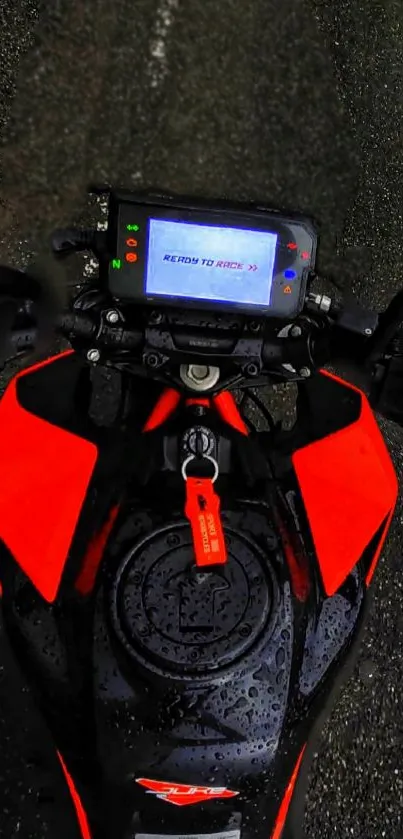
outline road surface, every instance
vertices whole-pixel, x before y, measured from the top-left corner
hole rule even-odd
[[[310,212],[322,223],[320,269],[338,274],[347,288],[374,306],[382,306],[403,283],[402,232],[402,152],[403,108],[402,69],[403,7],[400,0],[273,0],[114,0],[61,0],[40,4],[32,0],[4,0],[0,16],[0,127],[1,133],[0,260],[22,265],[54,225],[94,215],[83,194],[88,180],[110,180],[131,185],[157,185],[173,190],[243,199],[260,198]],[[325,730],[312,773],[306,819],[309,838],[399,839],[402,835],[403,765],[403,733],[401,687],[403,680],[402,510],[400,505],[375,582],[370,618],[353,682],[346,687]],[[39,789],[38,756],[32,758],[30,727],[21,714],[31,701],[25,691],[15,700],[7,693],[11,677],[5,665],[0,682],[1,743],[0,784],[5,802],[0,813],[0,834],[9,837],[48,837],[46,784]],[[390,426],[386,428],[398,472],[402,475],[402,434]]]

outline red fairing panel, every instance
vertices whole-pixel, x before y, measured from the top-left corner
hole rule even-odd
[[[292,775],[284,795],[277,818],[275,828],[270,839],[281,839],[291,801],[305,750],[305,745],[300,754]]]
[[[55,360],[51,359],[17,375],[8,386],[0,402],[0,457],[1,469],[0,496],[0,537],[42,596],[50,603],[55,599],[72,539],[97,458],[97,449],[95,445],[69,432],[59,428],[28,412],[19,404],[17,396],[17,382],[20,377]]]
[[[362,405],[359,419],[347,427],[295,452],[293,462],[311,529],[324,586],[326,593],[330,596],[336,592],[358,561],[363,552],[387,517],[391,520],[398,493],[398,482],[389,453],[367,399],[363,393],[354,388],[361,395]],[[342,382],[347,388],[352,386]],[[386,537],[386,527],[382,539]]]

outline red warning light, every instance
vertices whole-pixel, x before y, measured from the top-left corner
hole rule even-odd
[[[287,244],[287,248],[290,250],[296,250],[297,248],[297,244],[295,242],[291,242]]]
[[[138,242],[135,238],[129,237],[130,238],[126,239],[126,245],[133,248],[137,247],[138,243]]]
[[[127,252],[125,257],[127,262],[132,263],[133,263],[137,262],[138,258],[137,254],[135,253],[129,252],[128,254]]]
[[[301,254],[301,258],[305,260],[309,259],[310,257],[310,253],[307,251],[302,251]]]

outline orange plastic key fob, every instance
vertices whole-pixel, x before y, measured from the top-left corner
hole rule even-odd
[[[220,514],[220,497],[215,493],[212,479],[188,477],[186,481],[186,500],[185,513],[191,524],[196,563],[200,567],[227,563],[227,552]]]

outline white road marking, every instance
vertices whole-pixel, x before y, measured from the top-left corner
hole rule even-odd
[[[160,0],[155,17],[155,23],[150,45],[150,56],[148,64],[148,74],[150,81],[150,87],[155,90],[163,83],[168,72],[167,51],[167,42],[174,19],[175,13],[179,7],[180,0]],[[83,275],[85,279],[96,278],[98,271],[98,263],[94,256],[89,254],[84,254],[84,262]],[[107,230],[108,199],[101,195],[97,199],[103,219],[97,222],[97,230]],[[139,170],[131,174],[131,181],[133,185],[142,181],[142,174]]]
[[[164,80],[168,71],[166,48],[168,36],[174,19],[174,14],[177,10],[179,6],[179,0],[161,0],[157,10],[154,31],[151,41],[149,66],[150,84],[153,89],[158,88]]]

